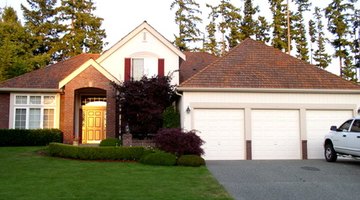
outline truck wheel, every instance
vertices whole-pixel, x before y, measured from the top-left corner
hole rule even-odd
[[[332,145],[333,144],[326,144],[325,147],[325,149],[324,153],[326,161],[331,162],[335,162],[337,159],[337,154],[334,149]]]

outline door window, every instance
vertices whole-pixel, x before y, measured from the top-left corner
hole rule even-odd
[[[338,129],[338,131],[349,131],[350,126],[353,120],[349,120],[347,121],[341,125]]]
[[[360,120],[355,120],[352,126],[351,131],[352,132],[360,132]]]

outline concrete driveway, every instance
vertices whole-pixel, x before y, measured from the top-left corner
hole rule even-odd
[[[238,200],[325,200],[343,200],[347,199],[349,200],[360,199],[360,161],[349,159],[338,159],[337,163],[329,163],[324,160],[296,160],[274,161],[207,161],[207,166],[216,179],[220,182],[233,197]]]

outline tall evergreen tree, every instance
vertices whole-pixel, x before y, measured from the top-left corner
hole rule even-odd
[[[57,60],[57,53],[60,49],[60,34],[64,32],[66,27],[60,23],[57,19],[58,18],[56,6],[57,0],[27,0],[27,4],[29,5],[29,8],[22,4],[21,5],[25,21],[25,27],[35,40],[33,47],[33,52],[39,59],[37,68],[44,66],[48,64]]]
[[[294,33],[293,37],[295,41],[296,45],[296,50],[297,52],[296,57],[302,60],[307,61],[309,60],[309,55],[308,44],[306,36],[306,31],[304,19],[304,12],[309,10],[310,5],[311,7],[311,3],[309,3],[309,0],[294,0],[294,1],[297,6],[297,11],[293,17],[294,21],[294,28],[293,33]]]
[[[228,49],[228,48],[232,48],[236,46],[241,40],[241,33],[239,30],[240,25],[241,21],[240,9],[230,3],[230,0],[222,0],[219,2],[221,3],[216,6],[207,5],[211,10],[211,12],[209,16],[215,16],[217,28],[221,35],[222,35],[222,39],[219,43],[221,48],[220,53],[222,55],[224,55]]]
[[[31,53],[31,45],[33,42],[31,36],[25,29],[21,24],[15,11],[12,7],[5,7],[0,18],[0,81],[1,81],[20,75],[29,71],[33,70],[33,56]]]
[[[240,36],[240,40],[243,40],[250,37],[255,35],[256,31],[257,22],[256,21],[254,18],[254,15],[259,11],[259,7],[257,6],[254,7],[253,5],[253,1],[251,0],[245,0],[244,3],[244,9],[243,14],[244,12],[242,23],[241,21],[240,30],[241,34]]]
[[[105,30],[101,28],[102,21],[103,19],[94,15],[93,13],[96,9],[92,0],[61,0],[61,7],[59,8],[61,15],[61,19],[67,26],[65,34],[61,40],[62,46],[62,51],[60,52],[60,56],[63,60],[78,54],[85,53],[100,53],[104,45],[103,40],[106,36]]]
[[[311,36],[311,42],[316,42],[317,46],[317,50],[314,53],[314,57],[313,57],[318,67],[324,69],[330,64],[331,60],[331,56],[328,54],[326,52],[325,46],[326,42],[325,33],[324,35],[323,17],[320,8],[316,7],[315,6],[314,18],[315,20],[314,25],[313,36]]]
[[[218,44],[216,38],[217,29],[215,21],[216,21],[217,16],[216,12],[215,12],[212,10],[209,15],[208,17],[210,20],[209,24],[206,26],[207,36],[207,40],[205,40],[204,45],[204,51],[208,52],[214,55],[218,56],[220,55],[220,51],[218,48]],[[207,7],[211,7],[212,6],[206,5]]]
[[[272,28],[273,35],[272,40],[272,46],[279,49],[283,51],[287,50],[288,46],[287,31],[287,19],[286,15],[287,5],[283,3],[283,0],[268,0],[270,4],[270,9],[272,13],[273,17],[273,21],[271,26]]]
[[[203,21],[199,16],[201,13],[199,4],[194,0],[175,0],[171,3],[170,8],[171,10],[176,9],[175,16],[175,21],[178,26],[179,30],[179,34],[176,36],[175,34],[175,44],[179,49],[183,51],[188,51],[192,49],[189,47],[189,43],[191,42],[195,43],[202,40],[201,35],[201,31],[196,26]]]
[[[259,16],[258,19],[258,23],[256,23],[255,28],[255,36],[256,40],[261,41],[265,43],[269,42],[270,40],[270,36],[269,32],[270,28],[270,24],[267,22],[265,17],[261,16]]]
[[[352,19],[352,23],[353,25],[352,30],[354,38],[353,41],[353,46],[352,44],[353,50],[355,61],[355,65],[356,69],[359,69],[360,67],[360,8],[359,10],[355,10],[354,15]]]
[[[316,35],[315,37],[316,33],[315,23],[311,18],[308,23],[309,30],[308,34],[309,32],[310,40],[310,62],[312,65],[313,59],[313,50],[314,52],[313,43],[317,42],[316,41]]]
[[[349,41],[349,34],[351,33],[349,24],[351,15],[350,14],[354,9],[354,3],[358,0],[333,0],[325,9],[325,15],[328,20],[328,29],[335,37],[331,42],[332,46],[335,48],[335,52],[334,56],[339,58],[340,76],[348,80],[354,80],[353,73],[350,73],[354,67],[352,63],[349,59],[349,53],[351,45],[351,41]]]

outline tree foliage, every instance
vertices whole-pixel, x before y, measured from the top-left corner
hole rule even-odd
[[[58,14],[56,6],[57,0],[26,0],[29,8],[22,4],[21,5],[25,21],[25,26],[26,30],[30,33],[34,40],[32,50],[35,55],[39,57],[38,66],[35,67],[38,68],[45,66],[50,63],[59,60],[57,51],[60,51],[60,43],[61,35],[66,27],[59,22],[58,18]]]
[[[335,37],[331,42],[331,43],[335,50],[335,57],[339,58],[340,75],[347,80],[351,80],[356,81],[355,73],[351,72],[354,71],[354,66],[351,58],[350,51],[352,43],[349,39],[351,33],[350,26],[351,16],[350,12],[354,10],[354,4],[357,0],[333,0],[325,9],[325,15],[328,20],[328,28],[329,32],[333,34]]]
[[[314,59],[318,67],[324,69],[328,66],[331,61],[331,56],[327,53],[325,48],[326,40],[324,33],[324,28],[322,20],[322,16],[320,8],[316,7],[315,9],[313,25],[310,26],[310,32],[311,42],[314,43],[316,42],[317,48],[314,54]]]
[[[286,4],[283,3],[283,0],[269,0],[270,5],[270,9],[272,13],[273,17],[273,21],[271,26],[272,28],[272,46],[276,48],[284,51],[287,50],[288,46],[287,31],[287,21],[286,12],[287,8]]]
[[[201,31],[196,26],[203,21],[199,15],[201,13],[199,4],[194,0],[174,0],[171,4],[170,9],[176,9],[175,16],[175,22],[178,26],[179,32],[177,36],[175,34],[175,44],[180,50],[184,51],[188,51],[192,49],[188,44],[190,42],[196,42],[202,40],[201,35]]]
[[[173,103],[176,97],[174,90],[174,86],[170,85],[171,80],[168,76],[162,77],[156,77],[148,78],[144,76],[140,81],[126,81],[121,84],[117,84],[113,83],[113,85],[116,90],[118,95],[116,97],[119,108],[117,113],[122,115],[122,123],[121,130],[124,131],[126,125],[128,126],[130,133],[136,138],[144,138],[156,133],[162,126],[162,115],[165,109]]]
[[[245,0],[244,3],[243,19],[240,26],[240,30],[241,34],[240,39],[241,41],[245,39],[255,35],[257,30],[257,22],[255,18],[254,20],[254,16],[258,11],[259,13],[259,7],[257,6],[254,7],[253,4],[253,0]]]
[[[96,8],[91,0],[61,0],[61,7],[58,8],[61,16],[61,21],[66,23],[67,25],[64,35],[61,41],[62,45],[62,50],[61,54],[63,60],[68,58],[85,52],[90,53],[100,53],[104,45],[103,39],[106,37],[105,30],[101,28],[103,18],[97,17],[93,14]]]
[[[294,0],[296,5],[297,5],[297,11],[294,16],[293,18],[294,20],[294,24],[293,37],[295,41],[296,45],[296,53],[297,51],[296,57],[302,60],[307,61],[309,60],[309,55],[308,44],[306,35],[306,31],[304,19],[304,12],[309,10],[310,5],[311,7],[311,3],[309,3],[309,0]]]
[[[0,81],[2,81],[22,74],[32,70],[35,65],[36,61],[36,57],[32,53],[31,45],[35,42],[32,40],[31,36],[21,24],[15,11],[12,7],[6,7],[3,11],[0,20]]]

